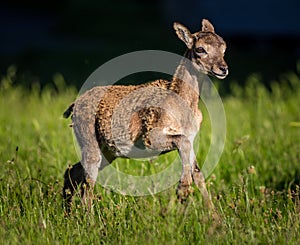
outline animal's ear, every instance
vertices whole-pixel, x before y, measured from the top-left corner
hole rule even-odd
[[[206,20],[208,19],[203,19],[202,22],[202,31],[205,32],[210,32],[214,33],[214,28],[210,21]]]
[[[176,21],[173,25],[174,30],[175,30],[177,35],[186,45],[190,50],[193,46],[193,37],[189,30],[183,25],[177,22]]]

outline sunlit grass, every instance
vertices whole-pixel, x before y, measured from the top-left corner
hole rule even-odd
[[[62,118],[62,112],[76,96],[76,89],[63,86],[63,78],[56,74],[54,85],[43,89],[35,87],[30,91],[18,86],[11,86],[15,71],[11,70],[2,78],[0,96],[0,235],[4,243],[41,244],[101,244],[144,244],[229,243],[295,244],[299,241],[300,217],[299,191],[300,175],[300,116],[299,112],[300,80],[296,74],[286,74],[280,84],[274,82],[269,90],[262,86],[258,76],[250,76],[245,89],[232,84],[232,94],[223,98],[227,120],[227,135],[225,148],[219,164],[207,181],[214,202],[222,217],[222,224],[218,227],[214,227],[209,212],[204,208],[200,193],[196,190],[185,204],[175,202],[175,186],[159,194],[142,197],[125,196],[106,190],[98,185],[95,191],[96,198],[93,212],[88,214],[77,198],[71,216],[65,217],[62,205],[61,191],[63,182],[63,173],[67,166],[78,161],[73,140],[72,129],[67,126],[71,122]],[[168,162],[162,157],[150,163],[146,161],[119,160],[113,164],[124,172],[135,175],[146,175],[161,171],[176,155],[175,151],[167,156]],[[204,121],[200,137],[200,148],[198,156],[200,163],[209,146],[210,138],[210,127],[207,115],[204,109]]]

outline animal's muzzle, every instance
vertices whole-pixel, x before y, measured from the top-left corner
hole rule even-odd
[[[227,76],[228,74],[228,66],[220,66],[219,69],[220,70],[222,75]]]
[[[220,79],[224,79],[228,74],[229,73],[228,68],[228,66],[226,65],[222,65],[218,66],[214,66],[212,70],[212,74],[216,77]]]

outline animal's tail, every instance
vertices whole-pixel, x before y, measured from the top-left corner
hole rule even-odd
[[[67,118],[72,114],[75,103],[72,103],[68,108],[63,114],[63,117],[66,118]]]

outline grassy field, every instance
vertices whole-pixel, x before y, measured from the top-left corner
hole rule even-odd
[[[15,78],[15,70],[10,68],[7,75],[3,76],[0,85],[0,162],[1,166],[0,179],[0,244],[235,244],[298,244],[300,240],[300,189],[300,115],[299,111],[300,85],[300,77],[294,74],[285,74],[280,82],[272,82],[269,91],[262,86],[259,77],[254,75],[248,78],[247,87],[231,86],[232,93],[223,98],[227,119],[227,135],[225,148],[219,164],[207,181],[208,187],[214,202],[222,218],[222,222],[219,226],[215,225],[208,211],[204,208],[200,194],[196,189],[185,204],[174,202],[176,186],[156,195],[144,197],[123,196],[106,190],[98,185],[95,190],[96,198],[93,213],[87,213],[77,200],[69,217],[65,216],[62,204],[61,192],[63,181],[63,174],[68,165],[78,161],[73,140],[72,131],[67,125],[71,122],[62,118],[62,113],[77,94],[76,89],[64,86],[63,78],[58,74],[54,76],[54,84],[41,89],[35,84],[30,91],[24,88],[10,85]],[[202,157],[208,149],[210,134],[208,118],[206,114],[201,133],[199,161],[203,161]],[[126,161],[125,165],[138,173],[143,168],[150,172],[152,167],[147,163],[140,164]],[[156,163],[163,162],[163,158],[159,158]],[[121,159],[115,165],[122,165]]]

